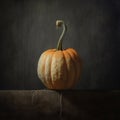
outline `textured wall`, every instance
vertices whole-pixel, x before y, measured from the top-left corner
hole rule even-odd
[[[79,83],[76,88],[83,89],[120,89],[120,81],[119,70],[120,66],[119,62],[120,58],[119,53],[120,55],[120,38],[119,34],[120,30],[120,2],[117,0],[100,0],[102,1],[94,0],[72,0],[68,2],[67,0],[51,0],[47,1],[43,0],[23,0],[5,0],[0,3],[0,35],[1,45],[0,43],[1,55],[0,63],[1,65],[2,73],[0,81],[0,89],[40,89],[44,87],[39,79],[38,79],[36,71],[37,67],[37,64],[40,54],[47,49],[56,47],[57,42],[60,32],[56,31],[55,23],[56,19],[63,19],[68,26],[68,31],[64,40],[63,45],[64,48],[71,47],[75,48],[81,56],[84,62],[83,74]]]

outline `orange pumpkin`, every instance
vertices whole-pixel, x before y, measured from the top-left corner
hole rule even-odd
[[[65,50],[62,50],[62,39],[66,31],[66,26],[62,20],[57,20],[56,22],[56,26],[59,27],[63,26],[63,31],[60,37],[58,42],[57,49],[50,49],[42,53],[38,62],[38,65],[37,70],[38,76],[46,87],[50,89],[68,89],[73,88],[76,84],[80,77],[81,71],[81,60],[78,54],[73,48],[69,48]]]

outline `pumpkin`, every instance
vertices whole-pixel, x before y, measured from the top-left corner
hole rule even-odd
[[[37,72],[38,76],[41,80],[44,85],[49,89],[70,89],[74,87],[79,80],[81,73],[81,66],[82,64],[80,56],[78,54],[75,49],[71,48],[65,49],[63,51],[62,46],[62,39],[64,35],[65,34],[67,29],[66,25],[63,20],[57,20],[56,22],[56,26],[59,27],[63,27],[63,30],[61,35],[58,41],[57,48],[58,49],[51,49],[47,50],[41,54],[41,55],[38,62]]]

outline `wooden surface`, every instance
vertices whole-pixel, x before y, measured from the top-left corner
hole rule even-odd
[[[62,91],[46,90],[9,90],[11,91],[5,90],[7,91],[0,91],[0,120],[120,120],[120,91],[91,91],[71,90]]]

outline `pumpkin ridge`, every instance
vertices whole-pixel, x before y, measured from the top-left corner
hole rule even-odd
[[[46,60],[46,54],[47,54],[47,51],[45,52],[41,55],[42,57],[40,58],[40,61],[39,61],[40,62],[39,65],[41,66],[41,65],[43,65],[42,68],[40,71],[44,71],[42,72],[42,76],[40,75],[40,78],[45,85],[45,86],[47,86],[47,84],[44,76],[45,76],[44,74],[45,74],[45,60]],[[42,63],[41,62],[42,62]],[[40,63],[41,63],[41,64]]]
[[[49,74],[48,74],[47,75],[45,74],[45,81],[47,81],[48,84],[47,84],[49,88],[52,88],[54,86],[52,85],[52,80],[51,80],[51,61],[52,61],[52,56],[53,56],[53,53],[55,53],[53,51],[50,51],[47,53],[48,55],[46,56],[46,60],[45,60],[45,68],[47,68],[45,69],[46,72],[46,69],[48,69]],[[49,58],[49,61],[48,60],[49,64],[47,64],[47,59],[48,59],[48,57],[51,57]],[[49,68],[47,67],[47,65],[50,66]],[[49,75],[49,78],[46,77]],[[50,61],[50,62],[49,61]]]
[[[51,79],[51,84],[52,88],[54,88],[54,84],[52,78],[52,71],[51,73],[52,69],[51,71],[52,67],[51,68],[52,65],[53,57],[56,51],[54,52],[53,53],[51,58],[50,71],[50,79],[51,77],[50,81]]]
[[[79,60],[80,60],[80,58],[76,51],[72,48],[68,50],[71,50],[71,53],[74,55],[74,58],[75,58],[74,60],[76,63],[79,64],[79,65],[77,66],[76,64],[76,79],[75,79],[75,85],[77,83],[78,80],[80,75],[80,63]],[[79,66],[79,67],[78,66]]]
[[[54,88],[54,84],[52,78],[52,69],[51,71],[52,67],[51,68],[52,64],[53,57],[55,53],[54,51],[51,58],[50,69],[50,79],[52,88]]]
[[[65,87],[64,79],[65,80],[66,80],[66,76],[64,66],[65,63],[64,62],[63,56],[64,58],[63,53],[62,51],[56,51],[53,56],[51,66],[51,78],[53,83],[54,89],[64,89]]]
[[[74,68],[74,75],[73,78],[74,78],[72,81],[70,85],[71,88],[71,85],[73,85],[75,80],[76,80],[76,71],[78,71],[76,70],[76,64],[74,63],[74,60],[73,57],[71,56],[71,53],[67,49],[66,52],[70,57],[72,61],[72,63],[74,67],[73,68]],[[74,80],[75,79],[75,80]]]
[[[69,53],[66,52],[66,50],[62,51],[64,52],[65,59],[66,61],[67,73],[67,87],[65,88],[70,88],[71,82],[69,75],[69,71],[68,64],[70,63],[67,63],[67,57],[68,55],[70,59],[71,58],[69,54]],[[70,84],[70,85],[69,86],[69,84]]]
[[[67,63],[65,55],[65,51],[63,49],[62,53],[63,53],[64,60],[66,67],[65,66],[66,70],[66,81],[64,82],[68,83],[69,79],[68,81],[68,70]],[[64,84],[66,85],[68,84]],[[67,86],[65,86],[65,87],[66,87]]]

